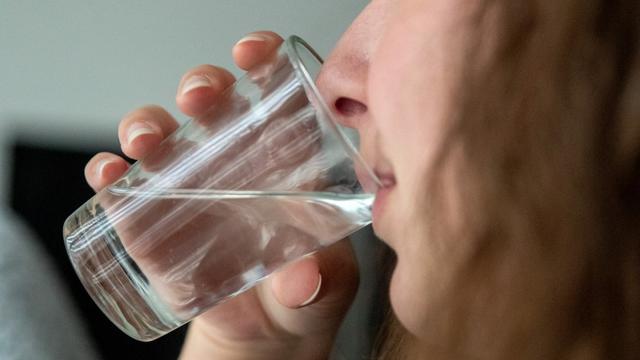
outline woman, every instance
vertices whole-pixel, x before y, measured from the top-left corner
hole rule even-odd
[[[588,359],[624,359],[638,356],[640,333],[640,105],[634,98],[640,92],[639,13],[637,0],[584,0],[548,1],[374,0],[358,17],[327,60],[317,83],[342,123],[360,130],[363,154],[381,176],[385,185],[378,193],[374,213],[374,230],[398,255],[391,282],[390,299],[397,322],[391,321],[382,355],[389,358]],[[201,316],[192,323],[182,354],[182,359],[265,358],[325,358],[341,319],[356,291],[357,275],[350,250],[343,242],[313,257],[288,267],[259,287]],[[144,156],[177,127],[175,120],[161,108],[149,106],[134,111],[123,118],[118,132],[124,153],[135,159]],[[214,103],[218,94],[234,80],[224,69],[206,65],[190,70],[180,82],[176,103],[185,114],[195,117]],[[239,67],[249,69],[283,40],[271,32],[256,32],[237,43],[232,53]],[[119,177],[129,165],[113,154],[97,154],[86,167],[87,182],[97,191]]]

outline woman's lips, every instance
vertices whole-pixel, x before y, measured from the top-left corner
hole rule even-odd
[[[376,193],[375,200],[373,205],[372,214],[372,219],[375,224],[381,216],[382,216],[389,193],[393,190],[396,184],[395,178],[392,174],[388,173],[380,173],[376,171],[376,174],[380,180],[381,184]]]
[[[355,169],[356,176],[365,193],[372,193],[376,191],[379,186],[375,179],[371,177],[370,172],[357,165],[356,164]]]

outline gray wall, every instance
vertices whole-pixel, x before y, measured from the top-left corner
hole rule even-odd
[[[177,82],[185,70],[202,62],[229,67],[237,76],[240,72],[232,66],[230,48],[243,34],[254,30],[269,29],[284,34],[297,34],[308,40],[323,56],[327,55],[343,31],[368,1],[364,0],[265,0],[172,1],[162,0],[116,1],[80,0],[53,1],[31,0],[18,1],[0,0],[0,140],[0,168],[7,169],[6,151],[1,150],[7,138],[20,133],[35,141],[46,143],[56,142],[71,146],[96,145],[112,145],[116,138],[116,128],[119,117],[138,106],[150,103],[164,105],[182,121],[185,117],[177,113],[174,100]],[[0,173],[0,198],[5,196],[6,180]]]

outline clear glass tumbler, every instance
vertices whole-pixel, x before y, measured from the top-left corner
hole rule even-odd
[[[322,63],[320,57],[300,38],[293,36],[268,58],[229,88],[205,115],[191,120],[162,142],[155,152],[133,165],[123,177],[98,193],[70,216],[64,224],[65,245],[74,268],[87,291],[110,320],[131,337],[149,342],[184,324],[212,306],[249,288],[283,265],[333,243],[370,223],[373,197],[379,181],[357,152],[358,134],[334,121],[314,82]]]

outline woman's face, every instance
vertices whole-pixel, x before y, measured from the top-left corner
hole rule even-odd
[[[373,216],[374,231],[397,253],[398,261],[391,283],[391,302],[400,321],[417,336],[424,332],[428,320],[429,296],[435,289],[431,274],[439,270],[429,256],[434,254],[432,245],[412,219],[425,219],[417,200],[423,197],[429,175],[429,168],[443,139],[452,104],[454,86],[458,83],[457,75],[463,60],[462,51],[464,3],[458,0],[373,0],[352,24],[327,60],[318,81],[319,87],[343,123],[359,130],[361,138],[361,151],[368,164],[372,166],[385,185],[377,193]]]

